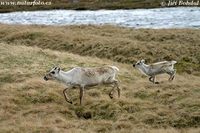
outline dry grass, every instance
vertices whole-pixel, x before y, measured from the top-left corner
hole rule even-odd
[[[46,49],[42,49],[34,46],[30,47],[13,44],[11,42],[20,43],[24,42],[20,38],[24,33],[25,27],[22,27],[22,30],[18,32],[18,39],[11,39],[10,44],[4,43],[0,43],[0,87],[1,91],[0,96],[0,132],[46,132],[44,133],[53,132],[109,132],[114,133],[118,132],[155,133],[167,133],[192,132],[196,133],[200,131],[200,83],[199,85],[200,77],[186,74],[177,75],[175,81],[171,83],[168,82],[166,75],[160,76],[159,79],[163,84],[155,85],[149,83],[146,77],[144,77],[129,64],[123,64],[104,59],[100,59],[93,57],[82,57],[78,55]],[[70,95],[76,105],[69,105],[64,99],[62,92],[64,87],[60,84],[52,81],[46,83],[42,78],[45,72],[52,67],[53,64],[59,64],[63,69],[67,70],[75,66],[98,66],[108,64],[116,65],[120,68],[119,79],[121,80],[122,96],[120,99],[114,98],[113,100],[109,99],[108,93],[111,88],[102,87],[96,87],[86,90],[86,94],[84,98],[84,106],[78,106],[78,90],[71,90]],[[72,31],[70,38],[76,33],[76,27],[71,28],[66,27],[57,29],[61,32],[56,32],[55,35],[60,34],[64,34],[66,29]],[[20,27],[11,28],[8,26],[6,31],[14,31],[7,35],[4,39],[17,35],[15,30]],[[26,33],[30,32],[31,29],[34,34],[39,28],[38,27],[34,30],[31,28],[27,29]],[[52,28],[45,34],[49,34],[56,29]],[[45,31],[45,27],[38,31],[38,33]],[[37,47],[41,38],[32,41],[38,41]],[[1,34],[6,30],[1,28]],[[56,45],[50,49],[57,49]],[[70,41],[69,34],[66,38]],[[127,29],[121,29],[126,33]],[[23,38],[25,45],[27,40]],[[113,33],[105,32],[112,35]],[[46,37],[42,33],[42,37]],[[98,34],[94,37],[99,37]],[[59,40],[62,40],[62,35]],[[41,47],[45,47],[43,44]]]
[[[131,64],[142,58],[146,59],[148,63],[152,62],[165,60],[169,60],[173,59],[178,61],[177,68],[179,73],[187,73],[191,74],[200,75],[200,30],[188,29],[162,29],[158,30],[148,29],[133,29],[120,27],[108,26],[66,26],[62,27],[54,26],[21,26],[0,25],[0,41],[17,45],[15,44],[30,46],[37,46],[42,48],[46,48],[54,50],[65,51],[71,52],[77,54],[83,55],[94,56],[101,58],[105,58],[110,59],[114,61]]]

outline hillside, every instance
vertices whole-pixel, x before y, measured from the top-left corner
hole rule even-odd
[[[160,7],[160,1],[158,0],[42,0],[41,2],[51,2],[51,6],[47,3],[47,5],[33,5],[35,6],[29,5],[18,5],[15,3],[16,5],[12,5],[12,3],[4,4],[0,4],[0,12],[7,12],[20,11],[41,10],[60,9],[64,9],[83,10],[88,10],[107,9],[127,9],[146,8],[151,8]],[[3,2],[15,2],[17,1],[9,0],[4,0]],[[20,2],[25,2],[25,0],[17,0]],[[28,3],[28,1],[32,2],[35,0],[26,0]]]
[[[147,63],[165,60],[174,60],[178,61],[177,68],[178,73],[186,73],[196,75],[200,75],[200,30],[190,29],[136,29],[119,27],[111,26],[94,26],[90,25],[86,26],[38,26],[6,25],[0,24],[0,42],[3,42],[16,45],[37,46],[41,48],[62,51],[67,51],[75,54],[91,56],[95,56],[99,58],[104,58],[123,63],[131,64],[135,62],[140,59],[146,59]]]
[[[78,55],[65,52],[58,51],[59,41],[63,38],[59,36],[58,44],[54,42],[55,45],[42,45],[38,45],[41,38],[31,40],[38,43],[31,47],[19,45],[20,43],[25,44],[29,41],[24,38],[25,27],[16,34],[16,30],[20,27],[14,27],[11,29],[8,25],[7,30],[12,32],[4,38],[11,38],[9,44],[0,42],[0,87],[1,91],[0,96],[0,133],[13,132],[17,133],[28,132],[43,132],[47,133],[54,132],[67,132],[71,133],[78,132],[122,132],[151,133],[159,132],[157,133],[199,132],[200,130],[200,84],[199,86],[200,77],[183,73],[176,76],[174,82],[168,83],[166,74],[158,78],[162,83],[158,85],[154,85],[149,82],[147,78],[143,76],[129,64],[122,64],[106,59],[101,59],[87,56],[83,57]],[[83,107],[78,105],[78,90],[70,90],[70,96],[76,105],[69,105],[64,99],[62,92],[64,87],[59,83],[51,81],[47,82],[43,80],[43,75],[55,64],[59,64],[64,70],[68,70],[73,67],[78,66],[99,66],[107,64],[112,64],[118,66],[120,70],[119,77],[122,90],[122,97],[119,99],[115,98],[111,100],[108,95],[111,88],[103,87],[96,87],[86,90]],[[32,29],[28,29],[27,33],[31,32],[37,33],[45,39],[42,31],[46,28],[37,28],[37,32]],[[51,48],[55,50],[46,49],[42,49],[37,46]],[[1,37],[5,29],[1,27]],[[55,31],[55,37],[61,33]],[[52,33],[53,28],[45,34]],[[83,43],[85,38],[79,38]],[[40,43],[47,44],[48,40]],[[14,35],[19,35],[14,39],[12,38]],[[65,40],[70,40],[67,36]],[[64,27],[69,30],[71,28]]]

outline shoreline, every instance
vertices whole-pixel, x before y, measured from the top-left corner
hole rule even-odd
[[[177,6],[173,5],[168,7],[169,6],[162,6],[162,3],[158,0],[151,1],[151,2],[143,0],[139,1],[135,1],[127,0],[126,1],[122,0],[117,1],[103,2],[99,1],[93,2],[89,2],[85,0],[80,0],[80,2],[75,2],[75,3],[67,1],[65,2],[58,0],[54,0],[56,1],[51,2],[51,5],[11,5],[1,5],[1,2],[0,5],[0,13],[6,13],[20,11],[32,11],[51,10],[76,10],[80,11],[89,10],[119,10],[139,9],[149,9],[160,8],[187,7],[192,7],[190,6]],[[193,7],[199,7],[200,5],[196,6]]]
[[[49,5],[44,5],[30,6],[26,5],[22,6],[16,5],[13,6],[9,5],[0,5],[1,9],[0,8],[0,13],[6,12],[21,11],[25,11],[44,10],[60,9],[77,10],[91,10],[108,9],[112,9],[110,10],[119,9],[129,9],[148,8],[152,8],[159,7],[159,2],[156,0],[157,1],[156,3],[152,2],[145,2],[145,0],[137,1],[133,1],[129,0],[123,1],[123,0],[107,2],[105,1],[101,2],[101,1],[92,2],[85,0],[81,0],[77,2],[68,1],[54,0],[56,1],[51,1],[51,4]],[[12,3],[7,3],[10,4]],[[16,2],[15,4],[17,4]]]

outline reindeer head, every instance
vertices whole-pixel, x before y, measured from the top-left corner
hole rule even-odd
[[[44,80],[48,81],[46,80],[52,80],[56,78],[57,77],[58,77],[60,71],[60,67],[55,67],[47,73],[44,77]]]
[[[136,67],[137,68],[145,63],[145,60],[143,59],[136,62],[138,63],[134,64],[133,63],[133,67]]]

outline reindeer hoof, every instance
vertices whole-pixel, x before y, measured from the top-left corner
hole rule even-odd
[[[73,102],[71,101],[67,101],[68,103],[73,104]]]
[[[113,99],[113,95],[111,94],[109,94],[109,96],[112,100]]]
[[[155,82],[155,84],[159,84],[159,82]]]

